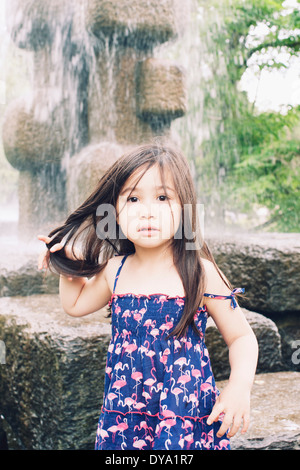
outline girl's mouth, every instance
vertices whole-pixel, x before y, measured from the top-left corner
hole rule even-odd
[[[138,229],[138,232],[142,233],[148,236],[150,236],[159,232],[159,229],[158,229],[154,227],[142,227]]]

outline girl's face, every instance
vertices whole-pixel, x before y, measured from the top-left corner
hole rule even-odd
[[[182,211],[181,206],[171,175],[166,171],[164,175],[165,183],[165,189],[162,181],[160,171],[158,165],[153,165],[144,174],[140,179],[143,168],[137,170],[130,176],[124,185],[119,195],[116,208],[118,216],[117,220],[125,236],[136,245],[144,247],[154,248],[162,245],[168,242],[175,234],[180,224]]]

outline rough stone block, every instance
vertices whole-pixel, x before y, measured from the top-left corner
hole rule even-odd
[[[133,40],[136,46],[144,49],[152,46],[156,43],[164,42],[175,36],[178,32],[178,25],[182,22],[184,17],[183,13],[189,11],[189,1],[185,1],[185,8],[182,8],[182,4],[181,0],[121,0],[117,2],[104,0],[87,0],[86,9],[86,18],[87,28],[92,30],[93,33],[98,36],[105,35],[115,35],[123,38],[126,43],[132,45]]]
[[[60,162],[65,150],[66,143],[66,132],[65,128],[66,124],[69,120],[65,114],[60,102],[53,100],[50,90],[38,90],[33,93],[13,101],[8,107],[5,114],[2,130],[3,142],[6,157],[13,167],[21,171],[28,170],[32,172],[44,167],[45,163],[54,162]]]
[[[102,400],[107,349],[110,338],[110,324],[101,311],[87,317],[77,318],[70,317],[63,312],[57,295],[5,298],[0,298],[0,337],[6,346],[6,364],[0,367],[0,413],[9,424],[20,448],[48,450],[63,449],[93,449],[96,431]]]
[[[81,150],[82,151],[71,158],[68,166],[67,183],[67,190],[68,210],[71,211],[75,210],[89,195],[93,191],[101,177],[113,163],[125,153],[129,146],[123,146],[109,142],[101,142],[98,144],[92,144]]]
[[[138,107],[137,112],[140,117],[148,122],[158,117],[168,120],[183,116],[187,108],[187,95],[185,83],[185,74],[182,68],[177,65],[153,58],[149,58],[139,64],[137,78],[138,86],[137,84]]]
[[[244,233],[225,235],[221,237],[211,235],[206,237],[218,264],[226,276],[235,287],[246,287],[245,297],[241,297],[240,304],[247,309],[268,314],[272,319],[272,314],[282,313],[283,317],[287,312],[300,313],[300,235],[296,233]]]

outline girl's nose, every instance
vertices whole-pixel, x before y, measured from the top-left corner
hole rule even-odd
[[[154,205],[150,203],[143,203],[142,205],[141,203],[140,217],[143,218],[149,219],[150,218],[154,218]]]

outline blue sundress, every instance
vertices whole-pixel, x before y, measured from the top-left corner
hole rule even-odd
[[[226,434],[219,439],[216,435],[221,424],[221,420],[208,426],[206,421],[211,411],[219,392],[216,386],[204,337],[208,314],[205,306],[199,308],[194,320],[199,331],[200,337],[190,326],[186,335],[180,339],[173,336],[167,337],[180,319],[184,305],[184,297],[172,297],[162,294],[142,295],[130,294],[115,294],[115,287],[127,255],[122,260],[116,275],[112,297],[110,302],[112,317],[112,334],[109,346],[106,366],[104,398],[98,425],[95,446],[95,450],[157,450],[230,449],[230,441]],[[244,289],[235,289],[229,297],[204,294],[208,297],[231,300],[232,309],[237,306],[234,295]]]

